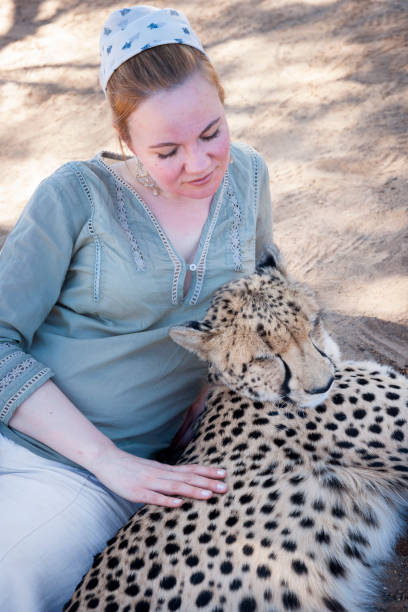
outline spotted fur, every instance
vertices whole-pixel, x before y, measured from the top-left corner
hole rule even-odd
[[[204,320],[171,330],[171,337],[209,362],[209,376],[213,385],[204,414],[179,462],[221,465],[227,468],[229,491],[224,497],[215,495],[207,501],[186,500],[180,509],[144,506],[95,559],[94,564],[64,609],[68,612],[91,609],[107,612],[154,611],[261,612],[366,612],[370,609],[379,566],[391,553],[402,523],[400,511],[407,500],[408,476],[408,380],[387,367],[368,362],[338,362],[336,348],[323,329],[314,298],[308,289],[292,282],[271,264],[245,279],[227,285],[218,292]]]

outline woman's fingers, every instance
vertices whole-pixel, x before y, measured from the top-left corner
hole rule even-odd
[[[108,461],[103,464],[101,471],[97,475],[101,482],[126,499],[137,502],[146,503],[169,507],[179,507],[183,502],[183,498],[191,498],[203,500],[209,499],[214,493],[225,493],[229,488],[222,480],[226,475],[225,470],[211,466],[205,466],[194,464],[171,466],[147,459],[137,458],[121,451],[113,457],[113,461]]]
[[[207,477],[208,478],[221,479],[226,476],[226,470],[220,467],[207,466],[196,464],[171,465],[165,464],[155,461],[137,458],[139,463],[150,464],[150,466],[159,470],[165,470],[171,472],[179,472],[195,474]]]
[[[218,493],[224,493],[229,489],[225,482],[219,482],[227,475],[223,469],[197,465],[193,464],[194,465],[172,466],[169,467],[176,467],[179,469],[167,470],[157,469],[156,473],[158,478],[162,478],[170,482],[183,482],[186,484],[197,488],[209,490]],[[185,494],[177,490],[178,494]]]
[[[191,473],[209,478],[220,479],[226,477],[226,470],[220,467],[206,466],[198,464],[184,464],[186,465],[169,466],[174,469],[172,471]]]
[[[167,507],[179,507],[183,503],[183,499],[170,496],[151,490],[143,489],[144,490],[139,490],[135,493],[133,501],[140,503],[144,503]]]
[[[227,485],[223,482],[192,473],[186,472],[165,472],[163,475],[163,479],[173,483],[174,482],[184,483],[193,487],[209,490],[213,492],[224,493],[228,489]],[[184,494],[178,490],[177,493]]]
[[[227,483],[219,481],[223,474],[217,474],[217,479],[204,476],[213,473],[204,466],[192,466],[193,470],[179,471],[154,470],[154,473],[150,473],[149,477],[145,482],[146,488],[165,494],[205,500],[210,498],[213,493],[224,494],[228,489]],[[200,475],[201,470],[205,475]],[[225,477],[225,471],[223,473]]]
[[[152,488],[156,491],[173,496],[179,496],[197,499],[209,499],[213,493],[210,489],[204,489],[190,485],[184,482],[167,480],[168,479],[161,479],[152,484]]]

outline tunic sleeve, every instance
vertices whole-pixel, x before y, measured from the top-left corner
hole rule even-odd
[[[7,425],[14,411],[24,400],[53,375],[50,368],[36,360],[29,352],[36,331],[45,319],[57,300],[69,266],[75,238],[86,220],[84,197],[82,193],[82,205],[79,185],[74,173],[62,169],[41,183],[30,200],[7,240],[0,255],[0,423]]]

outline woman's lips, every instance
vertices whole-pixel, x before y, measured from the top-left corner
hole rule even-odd
[[[190,184],[197,185],[201,185],[207,182],[211,177],[213,173],[213,171],[211,171],[211,172],[199,179],[196,179],[192,181],[189,181]]]

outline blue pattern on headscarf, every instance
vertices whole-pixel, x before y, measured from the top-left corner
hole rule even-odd
[[[108,80],[116,68],[125,61],[138,53],[159,45],[173,43],[190,45],[199,49],[205,53],[200,42],[186,17],[179,11],[171,8],[161,9],[145,6],[136,6],[115,11],[111,14],[102,31],[100,42],[101,65],[100,72],[100,82],[105,93]],[[109,42],[113,43],[108,47]]]

